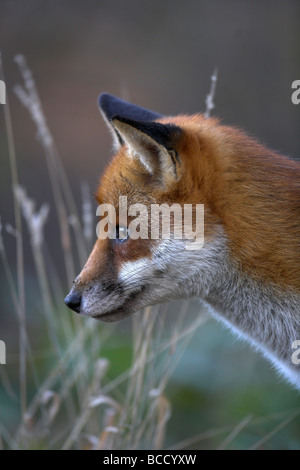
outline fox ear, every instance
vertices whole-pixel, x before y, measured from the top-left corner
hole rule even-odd
[[[132,104],[122,100],[114,96],[107,93],[102,93],[99,97],[98,101],[100,110],[103,117],[105,121],[113,132],[113,137],[116,149],[117,150],[124,143],[121,136],[116,129],[111,123],[112,117],[117,115],[125,118],[134,120],[147,122],[155,120],[163,116],[159,114],[138,106]]]
[[[156,122],[145,122],[135,121],[118,116],[112,117],[112,123],[116,131],[127,146],[129,150],[129,156],[138,159],[148,173],[161,177],[164,182],[171,181],[178,181],[180,174],[180,161],[177,153],[175,149],[177,141],[182,132],[180,128],[172,124],[163,124]]]

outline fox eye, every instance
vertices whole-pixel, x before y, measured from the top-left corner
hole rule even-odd
[[[122,226],[117,225],[116,228],[116,240],[120,241],[118,242],[123,242],[127,240],[129,237],[129,232],[128,227]]]

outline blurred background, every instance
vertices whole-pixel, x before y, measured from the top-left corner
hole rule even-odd
[[[298,0],[272,1],[219,0],[207,1],[153,0],[149,1],[63,0],[28,1],[2,0],[0,4],[0,46],[13,127],[19,181],[39,207],[45,202],[49,202],[50,212],[45,228],[46,260],[57,274],[62,292],[67,294],[69,286],[62,260],[62,249],[57,230],[57,219],[47,167],[40,142],[36,138],[35,125],[13,91],[13,87],[23,81],[14,59],[16,54],[24,54],[35,79],[45,115],[62,161],[79,211],[82,206],[82,184],[86,185],[94,208],[93,194],[100,176],[111,155],[111,138],[97,108],[97,97],[103,90],[165,115],[203,112],[212,74],[217,66],[218,78],[213,114],[225,123],[239,126],[271,147],[294,158],[300,157],[299,127],[300,121],[300,107],[291,103],[291,83],[300,77],[300,4]],[[300,449],[299,395],[279,379],[261,357],[233,337],[216,322],[209,320],[197,330],[178,362],[165,393],[173,408],[165,439],[165,448],[194,435],[201,435],[194,445],[198,448],[216,448],[223,445],[232,448],[247,448],[264,438],[263,448]],[[0,388],[0,423],[13,435],[20,421],[20,407],[16,392],[18,385],[18,325],[9,293],[7,276],[1,269],[0,282],[1,295],[0,338],[7,344],[7,366],[0,366],[6,385]],[[29,335],[34,338],[32,350],[44,351],[44,324],[41,314],[42,304],[37,286],[38,280],[26,228],[24,228],[24,253],[27,323]],[[14,226],[13,195],[5,120],[0,106],[0,212],[2,223]],[[113,375],[121,372],[130,363],[132,336],[130,319],[115,326],[110,345],[104,351],[110,360]],[[13,279],[17,280],[15,239],[4,230],[3,234],[6,252]],[[195,300],[188,305],[190,318],[197,315],[200,308]],[[41,375],[56,363],[50,355],[42,366]],[[36,384],[28,382],[28,397],[34,396]],[[170,320],[176,315],[178,307],[170,305],[168,314]],[[94,333],[109,327],[95,323]],[[233,434],[226,441],[226,425]],[[80,261],[75,259],[76,271],[80,269]],[[65,310],[62,315],[73,315]]]

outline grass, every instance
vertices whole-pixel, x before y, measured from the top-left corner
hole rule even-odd
[[[167,425],[171,412],[171,406],[164,393],[173,370],[187,342],[199,325],[206,321],[206,315],[200,315],[191,322],[186,322],[187,308],[183,305],[167,334],[165,328],[166,307],[148,308],[132,321],[133,358],[121,374],[109,379],[110,362],[103,352],[114,333],[114,326],[99,327],[95,335],[95,322],[90,319],[82,319],[70,314],[64,305],[60,278],[51,274],[46,258],[46,243],[44,232],[50,206],[45,202],[38,211],[36,204],[19,184],[12,123],[8,100],[5,109],[5,119],[14,196],[15,228],[8,224],[5,229],[16,239],[17,283],[14,278],[13,270],[8,261],[5,245],[2,239],[0,252],[19,327],[19,388],[15,398],[20,407],[20,422],[12,434],[2,426],[0,430],[3,447],[12,449],[55,448],[121,449],[162,448]],[[79,214],[60,158],[46,121],[33,77],[24,57],[19,55],[15,59],[23,79],[23,85],[16,86],[14,92],[28,111],[35,124],[38,137],[44,152],[54,199],[66,278],[70,287],[76,273],[76,259],[83,266],[91,247],[93,216],[88,198],[89,189],[83,185],[83,213]],[[23,260],[24,222],[28,231],[38,285],[43,327],[42,339],[44,363],[41,367],[41,359],[33,349],[28,326],[25,298],[26,280],[26,270]],[[7,377],[6,389],[11,388]],[[28,396],[28,388],[35,391]]]

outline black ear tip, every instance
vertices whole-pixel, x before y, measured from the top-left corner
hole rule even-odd
[[[103,110],[105,110],[110,102],[116,99],[117,98],[112,95],[108,93],[104,92],[99,95],[98,100],[99,107]]]
[[[134,105],[115,96],[105,92],[99,95],[98,101],[99,107],[106,117],[108,121],[111,121],[112,116],[116,115],[123,116],[129,119],[143,121],[154,121],[162,116],[147,109]]]

